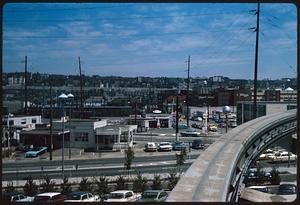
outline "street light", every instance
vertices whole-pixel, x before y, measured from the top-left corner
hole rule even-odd
[[[228,126],[228,113],[230,113],[230,107],[228,106],[224,106],[223,109],[223,113],[225,113],[226,119],[226,132],[227,134]]]
[[[69,97],[63,93],[58,97],[61,101],[62,109],[63,114],[62,112],[62,179],[64,179],[64,131],[65,127],[64,126],[65,115],[64,110],[64,100],[65,100]]]
[[[74,95],[71,93],[70,92],[67,96],[67,97],[72,100],[70,100],[71,102],[69,113],[69,131],[70,129],[71,118],[72,110]],[[70,132],[69,139],[69,159],[71,159],[71,134]]]

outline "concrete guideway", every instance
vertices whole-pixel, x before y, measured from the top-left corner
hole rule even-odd
[[[191,166],[177,184],[170,194],[167,200],[169,202],[184,201],[188,201],[192,202],[196,201],[219,202],[232,201],[231,196],[235,199],[233,193],[238,194],[240,183],[242,181],[244,172],[247,170],[251,163],[263,150],[267,145],[273,142],[278,138],[288,134],[293,134],[296,130],[296,113],[295,109],[290,111],[261,117],[241,125],[220,137],[216,142],[209,146],[207,150],[205,150]]]

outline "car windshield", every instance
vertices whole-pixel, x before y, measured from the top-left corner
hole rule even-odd
[[[169,143],[162,143],[160,144],[161,146],[170,145]]]
[[[81,195],[77,194],[74,194],[70,195],[66,198],[69,200],[80,200],[81,199]]]
[[[142,194],[142,198],[145,199],[156,199],[158,193],[152,192],[146,192]]]
[[[125,194],[119,193],[111,193],[109,196],[110,199],[122,199],[124,195]]]
[[[35,196],[34,199],[35,203],[37,200],[38,202],[47,201],[50,199],[50,196]]]

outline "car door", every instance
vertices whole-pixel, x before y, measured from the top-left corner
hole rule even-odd
[[[167,198],[168,194],[165,192],[161,192],[158,197],[158,201],[165,201]]]
[[[127,201],[133,200],[133,196],[132,192],[127,192],[126,194],[125,192],[125,197]]]

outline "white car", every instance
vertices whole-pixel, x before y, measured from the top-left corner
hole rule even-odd
[[[172,144],[168,142],[161,142],[158,146],[158,151],[172,151]]]
[[[141,194],[135,193],[133,191],[129,190],[116,190],[118,191],[111,192],[108,197],[104,202],[134,202],[140,199],[141,198]]]
[[[48,192],[44,193],[38,194],[34,196],[33,202],[63,202],[66,198],[66,196],[58,192]]]
[[[153,142],[148,142],[145,146],[145,151],[154,151],[154,153],[157,149],[156,144]]]
[[[2,195],[2,200],[7,202],[32,202],[34,198],[35,197],[26,196],[20,193],[16,192],[12,192],[10,193],[6,193]]]
[[[272,149],[268,149],[262,153],[259,157],[259,160],[265,160],[269,159],[273,156],[274,156],[275,153]]]
[[[96,202],[100,201],[100,197],[98,195],[94,195],[88,192],[80,191],[76,191],[78,192],[73,192],[67,196],[67,199],[63,202]]]
[[[272,161],[273,162],[285,162],[289,160],[291,161],[295,161],[296,159],[296,155],[290,152],[290,153],[286,151],[282,151],[284,152],[280,152],[273,154],[275,155],[270,157],[270,158]]]

